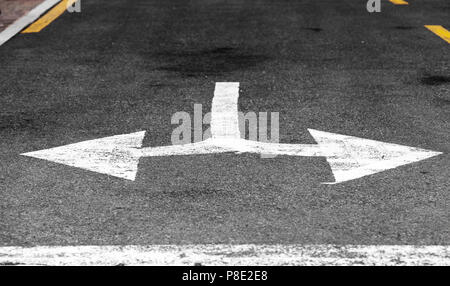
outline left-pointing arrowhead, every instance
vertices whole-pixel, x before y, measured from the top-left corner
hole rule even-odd
[[[134,152],[136,148],[140,148],[145,135],[145,131],[102,138],[38,151],[21,154],[22,155],[50,161],[66,165],[130,180],[135,180],[136,174],[138,169],[139,157],[139,152]]]
[[[442,153],[411,147],[372,140],[309,129],[310,134],[312,135],[324,153],[334,175],[335,179],[335,183],[339,183],[355,179],[422,160],[442,154]]]

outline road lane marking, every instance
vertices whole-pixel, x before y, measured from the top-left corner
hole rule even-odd
[[[0,46],[2,45],[22,30],[41,16],[44,12],[48,10],[61,0],[46,0],[40,4],[33,9],[28,13],[22,17],[17,20],[0,33]]]
[[[332,184],[345,182],[436,156],[443,153],[406,146],[310,129],[308,131],[318,144],[287,144],[260,142],[248,140],[240,138],[240,134],[238,118],[238,109],[239,83],[217,83],[212,102],[211,123],[212,137],[203,141],[190,144],[141,148],[146,132],[144,131],[107,137],[22,154],[20,155],[36,158],[134,181],[136,177],[140,158],[145,157],[205,154],[236,153],[252,153],[269,155],[306,156],[325,157],[335,178],[334,182],[324,184]]]
[[[60,16],[66,11],[68,6],[72,5],[78,0],[63,0],[47,13],[32,24],[26,29],[21,33],[35,33],[39,32]]]
[[[388,0],[391,2],[396,5],[409,5],[409,3],[403,0]]]
[[[238,108],[239,86],[239,82],[218,82],[216,85],[212,102],[211,117],[211,137],[217,139],[240,139]]]
[[[438,25],[425,25],[425,27],[438,36],[450,44],[450,31],[449,31],[442,26]]]
[[[298,244],[290,245],[264,245],[248,244],[236,245],[214,244],[200,244],[196,245],[171,245],[87,246],[47,246],[25,247],[0,247],[0,265],[16,264],[33,265],[170,265],[188,266],[200,263],[207,266],[290,265],[302,265],[306,266],[321,265],[338,265],[342,266],[351,265],[450,265],[450,246],[444,245],[439,246],[391,245],[302,245]]]

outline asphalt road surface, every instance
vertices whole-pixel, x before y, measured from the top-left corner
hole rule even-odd
[[[414,5],[400,6],[382,1],[382,13],[367,13],[366,1],[222,0],[121,1],[82,1],[82,13],[65,13],[39,33],[18,35],[0,47],[0,246],[72,245],[231,244],[384,244],[447,245],[450,241],[450,45],[427,29],[423,25],[450,26],[450,4],[447,0],[411,1]],[[169,146],[172,132],[171,116],[178,111],[193,113],[194,103],[203,104],[203,113],[210,112],[215,82],[240,82],[239,108],[243,111],[280,112],[280,143],[315,144],[307,128],[444,152],[440,156],[335,185],[320,184],[334,179],[326,158],[280,156],[269,159],[253,154],[222,154],[141,158],[135,182],[20,155],[24,153],[109,136],[145,130],[144,146]]]

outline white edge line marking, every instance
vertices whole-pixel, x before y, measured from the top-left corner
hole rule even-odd
[[[430,245],[426,246],[404,245],[282,245],[265,245],[245,244],[239,245],[211,244],[203,245],[141,245],[115,246],[111,245],[103,246],[47,246],[25,247],[0,247],[0,265],[120,265],[193,265],[197,263],[204,265],[309,265],[414,265],[450,265],[450,245]]]
[[[0,34],[0,46],[2,45],[30,24],[36,20],[45,12],[61,1],[59,0],[46,0],[38,5],[25,15],[20,18],[10,25],[4,30]]]

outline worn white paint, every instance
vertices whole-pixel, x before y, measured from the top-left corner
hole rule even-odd
[[[435,156],[442,154],[441,152],[436,152],[423,149],[366,139],[350,136],[335,134],[309,129],[309,131],[320,147],[330,166],[335,178],[335,183],[344,182],[398,167],[404,165],[420,161]]]
[[[252,153],[270,155],[305,156],[320,156],[326,158],[335,177],[335,181],[328,184],[344,182],[436,156],[442,153],[427,150],[355,137],[308,129],[317,144],[287,144],[259,142],[242,139],[240,137],[237,102],[239,93],[239,83],[217,83],[213,100],[211,116],[211,129],[212,137],[201,142],[189,144],[168,146],[140,148],[146,131],[97,139],[44,150],[26,153],[21,155],[33,157],[122,178],[134,181],[138,168],[139,158],[144,157],[205,154],[214,154],[227,152],[242,153]]]
[[[220,82],[215,84],[216,85],[212,102],[211,119],[211,137],[218,140],[225,139],[240,139],[239,119],[238,112],[239,83],[235,82],[226,83]]]
[[[22,154],[23,155],[46,160],[91,171],[118,177],[130,180],[134,180],[137,172],[140,155],[140,150],[135,148],[140,148],[146,132],[144,131],[129,134],[119,135],[92,140],[82,142],[44,150]]]
[[[179,265],[191,265],[198,264],[214,266],[279,265],[430,265],[450,265],[450,246],[380,245],[263,245],[247,244],[239,245],[207,244],[205,245],[180,245],[102,246],[47,246],[25,247],[0,247],[0,265],[16,264],[33,265]]]
[[[36,20],[45,12],[51,8],[61,0],[46,0],[40,4],[33,9],[28,13],[17,20],[0,33],[0,46],[2,45],[14,36]]]

